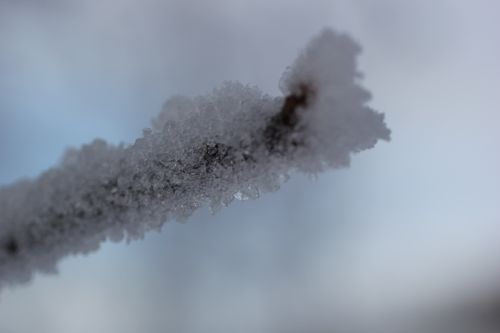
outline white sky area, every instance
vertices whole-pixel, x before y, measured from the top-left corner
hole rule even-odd
[[[355,157],[351,169],[321,174],[315,180],[296,174],[282,190],[253,201],[238,202],[214,215],[201,211],[186,224],[167,224],[160,234],[149,234],[144,241],[127,244],[105,244],[101,250],[86,257],[72,257],[61,262],[59,275],[38,276],[31,284],[0,292],[0,333],[35,332],[39,333],[226,332],[328,332],[349,325],[380,327],[399,318],[423,316],[469,299],[500,291],[500,211],[498,207],[500,188],[498,144],[500,129],[498,90],[500,86],[500,2],[493,0],[460,1],[338,0],[269,1],[215,0],[84,0],[0,1],[0,185],[36,175],[56,163],[67,147],[80,145],[98,137],[115,142],[133,142],[171,94],[204,94],[226,79],[255,84],[268,93],[277,94],[280,75],[310,37],[326,26],[346,31],[363,45],[360,66],[366,76],[364,84],[373,94],[372,107],[385,113],[393,139]]]

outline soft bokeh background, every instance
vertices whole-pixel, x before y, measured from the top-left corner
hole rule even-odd
[[[133,142],[171,94],[201,95],[228,78],[257,85],[270,94],[277,94],[280,74],[310,37],[326,25],[349,32],[364,46],[359,64],[366,75],[365,84],[374,94],[372,106],[386,113],[394,139],[354,158],[351,169],[321,174],[316,180],[298,174],[277,193],[267,194],[255,201],[237,202],[213,216],[201,210],[186,224],[168,223],[160,233],[149,234],[144,241],[127,244],[104,244],[100,251],[86,257],[69,257],[61,263],[59,275],[39,276],[30,284],[0,292],[0,333],[36,332],[40,333],[225,332],[341,332],[350,328],[372,332],[387,325],[451,313],[455,307],[496,294],[500,289],[500,186],[499,169],[500,3],[494,0],[377,0],[204,0],[0,0],[0,184],[7,184],[23,177],[33,177],[56,163],[66,147],[80,145],[98,137],[114,142]]]

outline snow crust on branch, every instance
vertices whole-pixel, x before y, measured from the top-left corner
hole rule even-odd
[[[292,171],[314,172],[348,166],[352,154],[371,148],[380,140],[390,140],[390,131],[385,125],[384,116],[367,106],[371,94],[358,83],[361,77],[356,62],[361,47],[348,36],[331,30],[324,30],[311,41],[285,73],[280,83],[284,97],[270,97],[258,89],[235,82],[227,82],[207,95],[192,98],[180,96],[170,98],[152,124],[134,144],[114,146],[99,139],[80,148],[67,151],[59,165],[46,171],[36,179],[21,181],[0,189],[0,286],[29,281],[35,272],[54,272],[59,259],[71,254],[83,254],[97,250],[104,240],[140,239],[149,230],[158,229],[169,220],[183,221],[198,208],[208,204],[214,211],[236,199],[257,198],[262,192],[276,191]]]

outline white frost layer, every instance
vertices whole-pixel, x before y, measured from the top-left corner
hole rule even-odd
[[[228,204],[234,199],[257,198],[261,192],[276,191],[292,170],[316,172],[328,167],[343,167],[349,164],[351,154],[373,147],[379,139],[389,140],[390,132],[385,125],[383,115],[365,106],[371,95],[357,83],[360,77],[356,67],[356,57],[361,49],[349,36],[326,30],[312,40],[284,76],[280,84],[285,96],[300,96],[306,86],[307,101],[292,108],[297,121],[288,123],[281,120],[286,97],[269,97],[256,88],[228,81],[210,94],[193,98],[178,96],[171,98],[143,136],[130,146],[112,146],[101,140],[67,152],[61,164],[47,171],[35,180],[20,182],[0,189],[0,285],[23,282],[31,279],[34,272],[54,272],[58,260],[67,255],[95,251],[106,238],[115,241],[140,238],[146,231],[157,228],[170,219],[183,220],[199,207],[208,204],[214,209]]]

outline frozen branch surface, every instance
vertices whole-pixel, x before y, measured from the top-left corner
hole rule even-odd
[[[146,231],[159,228],[170,219],[184,220],[199,207],[208,204],[214,209],[230,203],[233,199],[257,198],[261,192],[274,191],[286,180],[290,171],[317,172],[327,168],[347,167],[352,154],[371,148],[381,139],[389,141],[390,133],[384,122],[384,116],[365,105],[370,99],[370,93],[359,85],[360,74],[357,70],[356,60],[361,48],[346,35],[326,30],[313,39],[283,76],[281,87],[285,97],[269,97],[256,88],[232,82],[225,83],[208,95],[191,98],[179,96],[170,99],[163,110],[139,139],[129,146],[114,146],[100,140],[66,153],[60,165],[48,170],[34,180],[22,181],[0,189],[0,286],[29,281],[35,272],[54,272],[59,259],[70,254],[86,253],[96,250],[103,241],[141,238]]]

